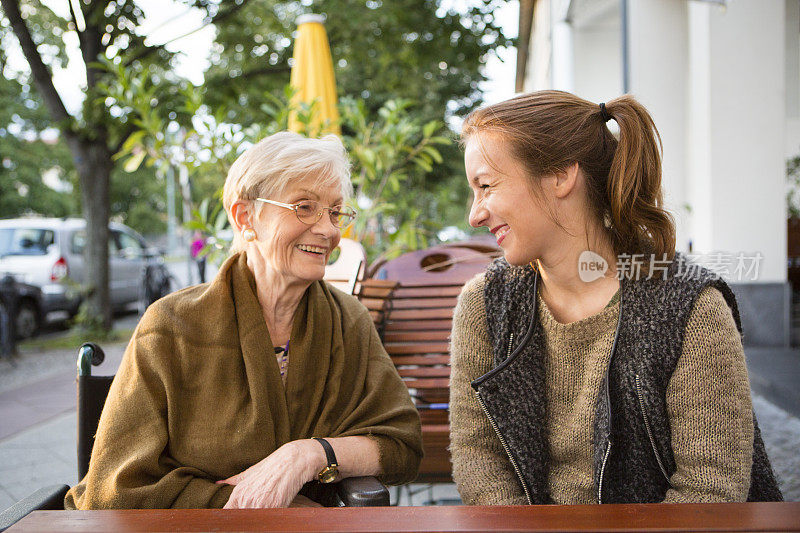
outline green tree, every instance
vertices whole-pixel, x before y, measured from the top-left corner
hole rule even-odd
[[[371,0],[360,2],[345,0],[321,0],[295,1],[266,0],[250,3],[217,27],[218,31],[212,54],[212,65],[206,73],[207,103],[211,109],[226,108],[226,121],[243,124],[269,121],[269,110],[263,107],[264,94],[279,95],[289,81],[293,39],[298,15],[311,12],[327,14],[325,26],[330,41],[339,97],[363,100],[369,121],[380,120],[377,113],[388,100],[414,101],[414,107],[408,111],[424,123],[435,119],[442,126],[435,135],[449,137],[453,134],[444,126],[452,115],[462,116],[483,102],[479,84],[487,78],[483,68],[487,59],[497,48],[512,45],[514,41],[506,37],[494,19],[493,10],[505,4],[506,0],[477,0],[469,2],[447,3],[440,0]],[[424,173],[426,178],[404,185],[405,189],[420,186],[423,196],[435,198],[422,207],[424,214],[447,225],[466,226],[463,208],[467,201],[468,189],[464,186],[463,155],[456,143],[439,147],[443,161]],[[342,135],[351,137],[358,134],[343,123]]]
[[[344,134],[343,138],[353,161],[353,184],[361,212],[355,223],[353,237],[365,245],[370,260],[375,260],[378,256],[391,257],[402,252],[426,247],[434,231],[440,228],[435,212],[437,198],[425,185],[427,174],[444,161],[438,147],[452,144],[450,139],[436,134],[442,127],[437,121],[422,122],[412,111],[412,102],[405,100],[388,100],[378,111],[375,118],[369,117],[364,100],[348,99],[342,100],[342,122],[349,134]]]
[[[4,33],[14,32],[30,71],[23,73],[27,85],[35,87],[54,126],[58,128],[62,138],[69,149],[78,178],[83,215],[87,222],[86,273],[92,284],[88,293],[88,316],[102,328],[110,327],[110,313],[108,257],[108,225],[110,205],[110,178],[114,164],[112,157],[137,127],[127,122],[100,97],[99,86],[110,75],[99,63],[104,59],[123,64],[133,73],[146,72],[159,87],[154,93],[151,105],[168,105],[179,84],[169,70],[170,55],[162,46],[149,46],[138,30],[143,18],[143,12],[134,0],[87,0],[67,2],[70,10],[69,17],[61,17],[40,2],[21,0],[0,0],[5,17],[2,22]],[[79,43],[81,58],[86,74],[84,89],[85,98],[79,113],[69,113],[53,82],[52,69],[66,62],[66,41],[76,36]],[[222,20],[242,7],[244,1],[238,0],[214,8],[215,14],[207,17],[208,24]]]
[[[372,259],[426,246],[434,230],[438,229],[436,212],[438,196],[425,188],[427,175],[443,162],[439,147],[451,145],[451,139],[437,134],[443,125],[435,120],[424,122],[415,113],[411,102],[406,100],[389,100],[371,116],[363,99],[344,98],[341,102],[342,138],[352,159],[355,199],[361,212],[353,227],[346,229],[345,234],[363,243]],[[270,118],[258,124],[247,126],[225,123],[226,110],[218,107],[216,115],[209,114],[209,108],[203,102],[208,93],[200,88],[188,87],[181,93],[184,99],[182,109],[192,114],[191,128],[180,128],[165,117],[162,109],[150,105],[152,84],[140,76],[129,77],[126,69],[110,64],[108,69],[115,74],[116,81],[102,86],[104,93],[139,129],[127,139],[117,157],[126,159],[125,168],[134,173],[143,163],[162,170],[181,166],[195,183],[200,176],[224,176],[235,159],[244,149],[268,135],[286,129],[290,112],[291,88],[285,87],[282,98],[266,95],[262,106]],[[221,184],[218,178],[217,193],[196,197],[189,228],[201,231],[219,241],[219,233],[227,227],[227,219],[219,203]],[[296,109],[299,123],[309,126],[314,104]],[[196,151],[186,150],[187,146],[195,147]],[[415,191],[412,196],[401,191]]]
[[[6,52],[4,48],[0,50],[0,121],[0,219],[32,214],[45,214],[55,216],[67,216],[77,213],[76,197],[69,192],[73,175],[69,153],[65,145],[51,134],[45,133],[49,125],[48,116],[37,93],[15,75],[7,66]],[[45,173],[49,173],[55,187],[48,186],[43,179]],[[0,42],[11,36],[4,34],[0,26]]]
[[[209,105],[213,108],[229,102],[230,120],[239,123],[259,119],[264,92],[280,95],[289,80],[293,38],[297,15],[310,12],[327,14],[326,29],[330,41],[339,96],[364,99],[371,114],[391,99],[406,99],[417,103],[416,112],[425,120],[443,120],[448,113],[463,114],[481,103],[480,82],[486,79],[482,68],[487,58],[496,48],[513,44],[496,24],[492,12],[505,0],[480,0],[460,5],[472,5],[461,12],[443,9],[441,0],[369,0],[361,3],[348,0],[281,1],[265,0],[260,2],[252,2],[217,26],[218,32],[212,54],[212,66],[207,72],[206,85],[209,89]]]

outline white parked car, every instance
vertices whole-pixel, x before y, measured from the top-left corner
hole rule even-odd
[[[42,307],[39,315],[40,319],[54,311],[65,311],[72,316],[77,312],[81,300],[77,286],[84,283],[85,273],[83,251],[87,240],[85,228],[86,224],[84,219],[30,218],[0,220],[0,273],[9,273],[19,281],[40,287],[42,291]],[[170,291],[170,277],[160,253],[148,245],[141,235],[123,224],[110,223],[109,253],[110,297],[113,308],[121,308],[130,303],[144,300],[147,305]]]

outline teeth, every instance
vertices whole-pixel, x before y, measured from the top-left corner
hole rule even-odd
[[[511,228],[505,227],[497,231],[496,236],[496,238],[499,238],[505,235],[510,229]]]
[[[314,253],[323,254],[327,252],[327,248],[309,245],[300,244],[300,245],[296,246],[301,250]]]

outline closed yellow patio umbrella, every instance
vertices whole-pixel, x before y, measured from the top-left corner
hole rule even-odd
[[[303,103],[313,107],[312,119],[307,132],[310,137],[330,133],[340,134],[335,81],[330,47],[324,27],[325,15],[307,14],[297,18],[297,36],[295,41],[290,83],[296,92],[291,102],[295,108]],[[289,129],[293,131],[302,131],[303,127],[294,111],[289,118]]]

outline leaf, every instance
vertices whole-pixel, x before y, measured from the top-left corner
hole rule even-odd
[[[433,169],[432,165],[424,158],[422,157],[418,157],[414,159],[416,164],[427,172],[431,172]]]
[[[428,139],[437,130],[439,126],[439,122],[435,120],[427,122],[423,128],[423,136]]]
[[[215,231],[218,232],[222,231],[228,224],[228,219],[226,211],[220,211],[217,215],[214,226]]]
[[[201,222],[199,220],[194,219],[187,221],[183,226],[190,230],[202,231],[204,230],[206,226]]]
[[[147,134],[147,132],[143,130],[138,130],[129,135],[123,144],[121,151],[124,152],[132,152],[136,146],[140,145],[142,140],[144,139]]]
[[[422,148],[423,152],[429,155],[437,164],[440,164],[444,161],[439,151],[435,148],[431,146],[426,146]]]
[[[146,152],[142,150],[133,154],[126,162],[123,168],[126,172],[131,173],[136,171],[140,167],[142,162],[146,156]]]

